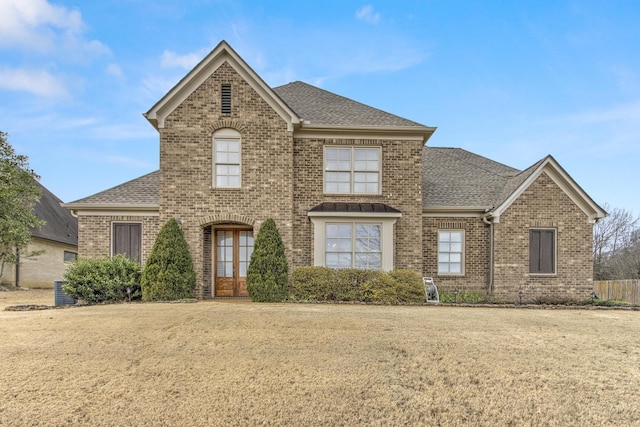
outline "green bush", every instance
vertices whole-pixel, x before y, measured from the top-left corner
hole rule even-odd
[[[141,295],[140,280],[140,266],[122,255],[97,259],[80,259],[69,266],[63,276],[64,283],[63,290],[69,297],[82,300],[88,303],[95,303],[121,301],[130,298],[126,289],[130,290],[131,299],[139,299]]]
[[[254,248],[247,271],[247,290],[252,301],[263,302],[276,302],[283,301],[287,295],[288,273],[288,265],[285,255],[283,242],[273,219],[269,218],[262,225],[254,243]]]
[[[144,301],[167,301],[192,298],[192,293],[196,283],[196,277],[190,252],[182,230],[176,219],[170,219],[164,225],[159,232],[142,274],[142,295]]]
[[[292,274],[291,282],[289,288],[289,299],[300,301],[326,301],[332,299],[332,290],[336,282],[336,270],[324,267],[319,267],[303,266],[295,269]]]
[[[397,270],[385,273],[380,271],[356,269],[340,269],[336,270],[323,267],[299,267],[294,270],[289,291],[289,298],[293,300],[310,301],[351,301],[396,303],[422,303],[425,299],[421,276],[415,272],[407,270]]]
[[[477,291],[461,291],[457,292],[449,290],[439,290],[439,296],[440,302],[445,303],[477,304],[488,303],[493,303],[496,301],[490,296],[483,292]]]

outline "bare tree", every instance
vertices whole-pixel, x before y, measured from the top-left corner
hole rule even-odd
[[[593,251],[594,259],[594,279],[599,280],[635,278],[638,273],[636,268],[635,276],[629,277],[633,271],[632,267],[634,256],[640,256],[640,250],[638,225],[640,221],[640,217],[636,217],[628,210],[621,208],[611,208],[606,204],[602,207],[609,212],[609,216],[600,220],[594,227]]]

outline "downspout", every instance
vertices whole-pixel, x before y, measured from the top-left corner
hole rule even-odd
[[[489,275],[488,294],[492,295],[493,291],[494,281],[494,223],[489,219],[491,214],[487,214],[482,217],[482,221],[490,227],[489,234]]]

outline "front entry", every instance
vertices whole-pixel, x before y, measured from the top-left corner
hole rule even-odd
[[[215,244],[213,265],[214,263],[214,288],[216,297],[244,297],[248,296],[246,284],[246,274],[253,248],[254,241],[252,229],[228,228],[219,228],[215,230]]]

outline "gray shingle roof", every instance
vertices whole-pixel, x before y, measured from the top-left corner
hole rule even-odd
[[[276,94],[303,120],[313,125],[373,126],[412,127],[425,127],[420,124],[369,106],[300,81],[296,81],[273,89]]]
[[[423,207],[428,208],[459,207],[477,207],[490,208],[498,205],[505,197],[503,193],[507,185],[514,182],[520,171],[513,168],[459,148],[424,147],[423,152]]]
[[[67,204],[68,205],[145,205],[157,205],[159,202],[159,171],[155,171],[148,174],[103,191]]]
[[[72,215],[71,212],[61,206],[62,201],[41,184],[39,183],[43,194],[34,206],[33,213],[40,219],[47,222],[41,227],[31,230],[31,236],[76,246],[78,243],[78,223],[77,218]]]

